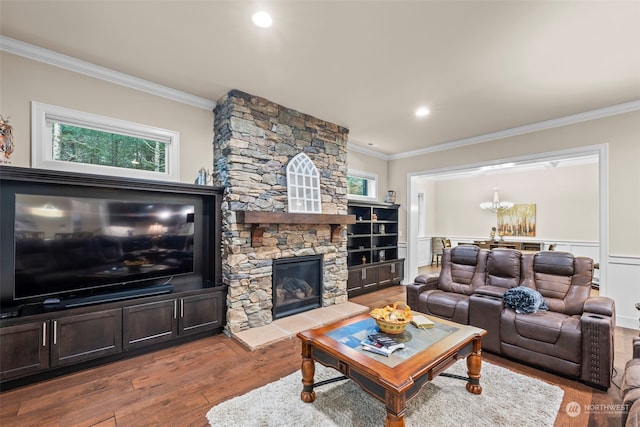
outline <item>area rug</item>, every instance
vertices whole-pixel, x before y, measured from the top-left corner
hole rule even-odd
[[[482,395],[473,395],[465,390],[465,381],[439,376],[425,386],[418,396],[409,401],[405,421],[407,427],[474,426],[529,426],[534,427],[553,426],[563,398],[563,389],[540,380],[522,375],[483,361],[481,373]],[[367,427],[384,425],[386,414],[384,405],[364,392],[352,381],[335,382],[316,388],[316,401],[309,404],[301,401],[301,371],[215,406],[206,415],[211,426],[275,427],[288,426],[323,427],[333,426],[346,427]],[[315,382],[342,375],[337,371],[316,363]],[[459,361],[445,372],[466,376],[466,361]]]

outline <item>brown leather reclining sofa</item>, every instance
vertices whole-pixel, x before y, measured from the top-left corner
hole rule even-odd
[[[481,346],[484,350],[572,378],[601,389],[609,389],[613,369],[615,321],[615,308],[613,299],[602,297],[590,297],[593,263],[589,257],[575,257],[568,252],[545,251],[534,254],[523,254],[519,251],[510,249],[485,250],[470,244],[444,250],[439,277],[418,276],[412,284],[407,285],[407,304],[417,311],[465,324],[469,324],[488,330]],[[541,294],[548,309],[526,314],[518,312],[504,305],[503,296],[506,291],[517,286],[524,286],[535,290]]]

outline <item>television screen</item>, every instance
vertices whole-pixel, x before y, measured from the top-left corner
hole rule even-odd
[[[15,193],[15,268],[14,301],[52,295],[73,295],[99,288],[134,285],[159,279],[194,272],[194,221],[195,203],[163,197],[151,198],[147,197],[134,200],[105,198],[96,198],[72,195],[52,195]]]

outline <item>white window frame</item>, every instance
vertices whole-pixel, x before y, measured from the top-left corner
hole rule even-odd
[[[180,144],[180,137],[179,132],[140,124],[38,102],[33,101],[31,106],[32,124],[32,167],[37,168],[115,176],[125,176],[136,178],[179,182]],[[59,122],[79,127],[155,141],[165,144],[166,148],[165,172],[138,170],[112,166],[97,165],[54,160],[53,155],[52,122]]]
[[[377,200],[378,180],[378,175],[373,173],[362,171],[348,169],[347,176],[365,179],[369,181],[368,190],[368,194],[364,196],[351,194],[349,192],[347,195],[348,199],[359,200]],[[348,184],[347,186],[347,193],[348,191]]]
[[[299,153],[290,160],[286,168],[287,178],[288,212],[307,213],[322,213],[322,207],[320,189],[320,175],[316,167],[308,156],[304,153]]]

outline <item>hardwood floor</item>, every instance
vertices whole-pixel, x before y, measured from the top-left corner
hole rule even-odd
[[[213,405],[288,375],[300,368],[300,341],[294,338],[251,352],[223,333],[214,336],[171,348],[79,372],[36,384],[0,393],[0,426],[157,426],[161,425],[184,426],[208,426],[205,415]],[[555,426],[620,426],[620,413],[605,413],[601,405],[620,403],[619,390],[614,384],[607,392],[598,391],[579,383],[484,352],[483,358],[497,365],[559,385],[565,393]],[[396,286],[353,298],[351,301],[370,307],[378,307],[392,302],[405,300],[404,287]],[[616,361],[617,375],[613,380],[619,385],[625,362],[631,358],[631,341],[638,331],[618,328],[616,332]],[[563,408],[570,402],[577,402],[583,410],[577,417],[570,417]]]

